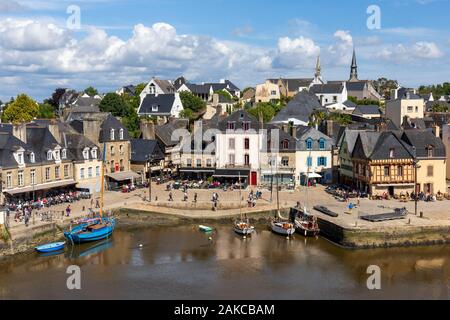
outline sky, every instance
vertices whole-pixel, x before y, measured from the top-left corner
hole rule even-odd
[[[448,16],[450,0],[348,0],[344,1],[326,0],[305,1],[295,0],[93,0],[0,0],[0,100],[5,101],[20,93],[25,93],[38,100],[48,98],[57,86],[82,90],[91,85],[106,93],[125,85],[145,82],[154,77],[173,80],[182,75],[191,82],[198,83],[229,79],[242,88],[264,82],[266,78],[289,77],[313,77],[316,60],[320,54],[323,80],[348,80],[353,47],[357,52],[359,79],[375,79],[382,77],[398,80],[402,86],[414,87],[450,81],[450,23]]]

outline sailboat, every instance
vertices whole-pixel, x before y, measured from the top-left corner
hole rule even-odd
[[[305,205],[302,210],[302,208],[295,209],[293,210],[297,210],[294,223],[295,225],[296,232],[306,237],[315,237],[319,235],[320,229],[316,217],[308,212],[307,205],[308,207],[308,194],[309,180],[310,166],[308,165],[307,175],[306,179],[305,196]]]
[[[104,195],[104,168],[106,153],[106,145],[104,142],[103,154],[101,184],[101,198],[100,217],[98,218],[83,220],[75,227],[70,226],[70,230],[64,233],[64,236],[73,244],[79,244],[83,243],[96,241],[105,239],[110,237],[114,231],[116,224],[115,218],[111,217],[103,217]]]
[[[295,228],[294,224],[289,221],[290,220],[285,219],[281,216],[279,204],[279,190],[278,173],[278,169],[277,167],[276,173],[277,183],[276,181],[277,195],[277,214],[275,218],[270,220],[270,227],[273,232],[277,234],[285,236],[289,238],[290,237],[295,233]],[[273,180],[273,175],[272,178]]]
[[[251,225],[248,219],[244,219],[242,214],[241,203],[242,198],[241,191],[241,183],[240,172],[239,174],[239,197],[240,201],[239,205],[240,215],[240,220],[235,221],[234,226],[234,231],[238,234],[242,235],[245,238],[250,235],[255,231],[255,227]]]

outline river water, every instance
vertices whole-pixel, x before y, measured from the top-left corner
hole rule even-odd
[[[68,247],[64,253],[48,257],[33,253],[0,263],[0,299],[208,299],[428,299],[448,299],[450,290],[450,246],[361,250],[349,250],[338,247],[324,239],[306,239],[297,235],[292,241],[273,234],[263,226],[258,226],[258,233],[245,240],[234,234],[230,226],[216,225],[217,231],[210,235],[199,232],[196,225],[175,227],[150,227],[143,229],[117,230],[109,241],[80,246],[75,248]],[[81,290],[68,290],[66,284],[69,275],[65,271],[69,265],[81,266]],[[375,264],[381,269],[381,290],[368,290],[367,285],[367,267]]]

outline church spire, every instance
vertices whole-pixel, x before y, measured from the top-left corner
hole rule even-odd
[[[351,69],[350,77],[350,81],[358,81],[358,73],[357,68],[356,54],[355,49],[353,49],[353,53]]]
[[[315,77],[317,78],[321,78],[321,69],[320,54],[317,58],[317,60],[315,72]]]

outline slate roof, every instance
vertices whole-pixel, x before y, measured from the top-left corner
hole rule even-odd
[[[101,143],[105,142],[118,141],[118,137],[120,129],[123,129],[123,141],[129,141],[131,138],[127,129],[118,119],[111,114],[108,114],[101,124],[100,136],[99,141]],[[115,138],[115,140],[111,140],[110,133],[110,129],[114,129],[116,133]]]
[[[297,139],[290,134],[286,132],[279,127],[274,125],[267,125],[266,127],[267,133],[267,137],[268,145],[270,140],[271,142],[272,136],[272,130],[279,130],[278,132],[279,144],[278,148],[279,152],[294,152],[296,151]],[[287,149],[283,148],[283,143],[284,141],[288,141],[288,147]]]
[[[374,132],[364,131],[359,133],[359,135],[353,151],[353,157],[362,159],[379,160],[390,159],[390,150],[394,148],[394,159],[413,159],[412,147],[403,141],[393,132]]]
[[[16,161],[13,156],[13,152],[14,152],[21,148],[25,149],[26,153],[24,157],[25,164],[30,164],[28,155],[33,151],[31,147],[20,140],[8,132],[2,131],[0,134],[0,166],[5,169],[6,168],[12,168],[17,167],[18,163]]]
[[[102,100],[103,99],[101,99],[94,97],[86,97],[80,96],[73,104],[74,107],[82,107],[80,108],[94,107],[98,108]]]
[[[317,94],[340,94],[344,91],[344,86],[341,84],[315,84],[309,89],[310,93]]]
[[[368,81],[348,81],[346,84],[347,90],[350,91],[363,91]]]
[[[243,110],[237,110],[227,117],[223,119],[218,122],[218,129],[223,132],[227,132],[228,123],[230,122],[234,122],[236,130],[242,130],[244,121],[245,122],[250,122],[250,130],[254,130],[259,131],[257,130],[262,129],[261,123],[254,116],[250,115],[247,111]]]
[[[446,158],[446,153],[445,146],[441,140],[442,139],[437,138],[433,133],[428,130],[421,130],[416,129],[412,130],[405,130],[401,138],[404,141],[410,145],[416,147],[416,153],[418,158],[428,158],[428,152],[427,148],[432,147],[434,151],[434,157],[441,158]]]
[[[354,111],[353,112],[354,115],[380,115],[381,113],[379,106],[375,105],[357,105]]]
[[[333,144],[333,139],[329,137],[323,133],[319,131],[314,128],[306,126],[297,126],[297,133],[296,137],[297,141],[296,149],[300,151],[306,151],[307,149],[306,142],[309,138],[313,140],[313,150],[319,150],[319,143],[320,139],[325,140],[325,148],[324,150],[328,151],[332,150]]]
[[[176,145],[180,142],[178,141],[173,141],[172,138],[172,134],[175,130],[180,129],[188,129],[189,124],[189,120],[187,119],[172,119],[171,121],[163,125],[161,125],[155,126],[155,132],[156,136],[162,143],[165,147],[171,147]]]
[[[344,141],[345,141],[347,145],[348,153],[351,154],[352,154],[357,140],[360,132],[362,131],[358,130],[345,129],[344,133],[341,138],[339,143],[341,147]]]
[[[165,160],[165,154],[160,143],[156,140],[132,139],[131,140],[131,162],[139,163],[143,163],[147,162],[147,155],[151,155],[151,160],[154,161]]]
[[[229,80],[225,80],[224,83],[207,83],[203,84],[209,86],[207,87],[212,87],[214,92],[221,90],[226,89],[229,91],[236,92],[241,90],[234,84],[230,81]]]
[[[297,119],[308,124],[310,115],[315,111],[326,111],[326,108],[322,107],[315,95],[305,92],[300,92],[289,102],[287,106],[280,111],[274,118],[271,123],[275,123],[286,122],[292,119]]]
[[[161,89],[164,93],[164,94],[168,94],[173,93],[176,91],[174,86],[173,85],[169,80],[153,79],[153,80]]]
[[[175,101],[175,94],[161,94],[157,95],[147,94],[144,99],[138,111],[138,114],[143,115],[143,114],[150,115],[170,115]],[[152,110],[154,106],[158,108],[157,112]]]
[[[349,100],[346,101],[342,103],[349,108],[356,108],[357,106],[357,104]]]
[[[210,92],[210,86],[206,85],[202,85],[186,83],[186,86],[192,93],[197,94],[209,94]]]

